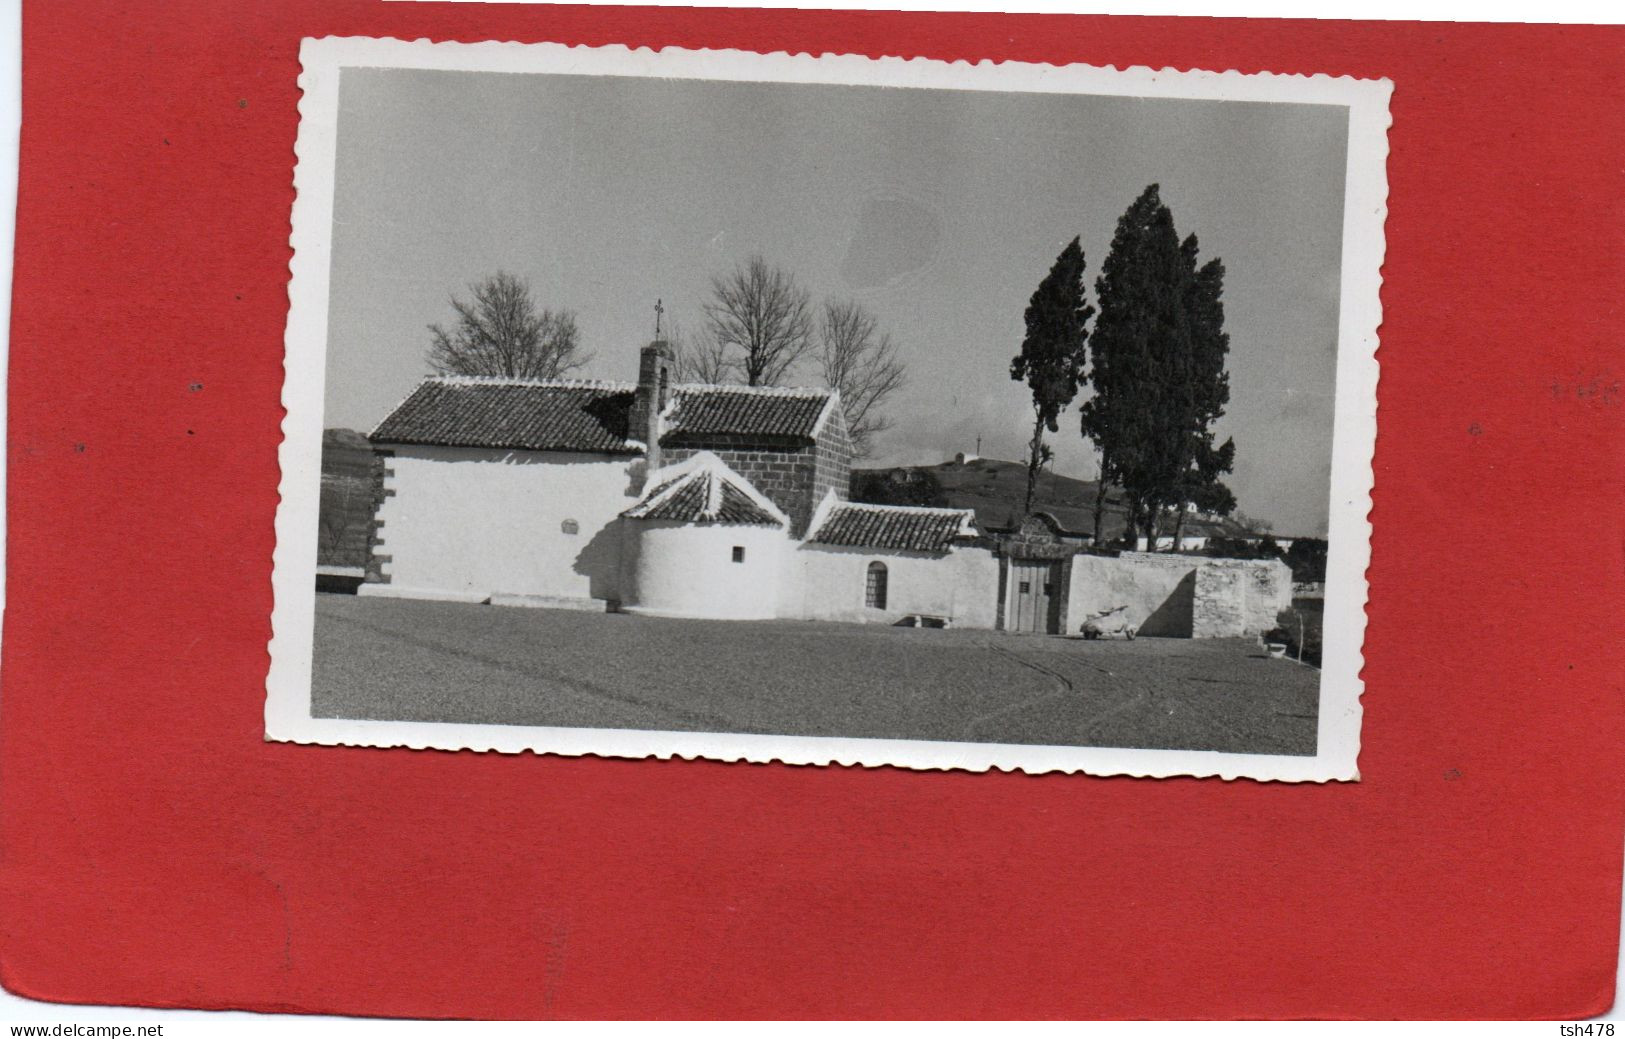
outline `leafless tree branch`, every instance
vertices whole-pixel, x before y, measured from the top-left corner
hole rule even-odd
[[[809,295],[785,269],[771,266],[758,254],[726,276],[712,279],[712,299],[704,305],[709,340],[724,352],[738,351],[738,357],[730,359],[747,385],[778,385],[813,345],[814,323]]]
[[[840,393],[855,457],[868,457],[874,449],[874,439],[892,427],[892,421],[884,415],[884,405],[904,384],[904,370],[891,336],[881,331],[875,316],[860,304],[850,301],[831,300],[824,303],[819,325],[820,351],[818,357],[826,384]]]
[[[466,301],[453,295],[449,302],[458,317],[450,330],[437,323],[429,326],[431,334],[430,364],[437,373],[446,374],[542,379],[558,378],[586,365],[592,358],[581,351],[575,313],[569,310],[537,309],[528,282],[501,270],[468,287],[473,299]]]
[[[737,382],[740,374],[726,347],[705,334],[691,337],[675,318],[668,322],[666,336],[673,353],[675,378],[680,382],[711,384],[725,384]]]

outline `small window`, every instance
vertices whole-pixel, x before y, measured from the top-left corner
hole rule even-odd
[[[743,546],[734,546],[732,549],[732,561],[735,563],[743,563],[745,559],[745,550]]]
[[[884,563],[876,561],[869,564],[866,577],[866,604],[869,608],[885,610],[887,605],[887,568]]]
[[[1019,581],[1019,593],[1025,595],[1030,594],[1031,588],[1030,581]]]
[[[561,525],[562,532],[567,535],[577,535],[579,532],[579,526],[577,521],[573,519],[565,519]]]

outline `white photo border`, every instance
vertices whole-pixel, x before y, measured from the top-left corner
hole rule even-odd
[[[1309,782],[1358,779],[1363,661],[1378,372],[1381,268],[1384,259],[1390,81],[1301,75],[938,60],[628,47],[327,37],[302,41],[289,313],[285,342],[280,497],[275,523],[272,630],[265,716],[267,740],[311,744],[647,758],[883,766],[942,770],[1055,772],[1152,777],[1190,776]],[[1315,756],[1082,747],[312,718],[310,714],[320,478],[339,70],[357,67],[643,77],[1320,104],[1349,109],[1326,594],[1317,747]]]

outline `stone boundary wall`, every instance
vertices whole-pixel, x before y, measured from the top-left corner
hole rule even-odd
[[[1214,564],[1233,565],[1245,572],[1243,610],[1245,634],[1258,634],[1274,628],[1280,611],[1292,605],[1293,583],[1291,568],[1281,560],[1214,560]]]
[[[1194,592],[1192,603],[1192,637],[1222,637],[1247,633],[1245,596],[1248,574],[1239,567],[1207,565],[1203,564],[1194,570]]]
[[[1093,614],[1123,605],[1127,620],[1147,636],[1192,637],[1194,574],[1201,560],[1187,556],[1129,553],[1114,557],[1079,553],[1074,559],[1069,587],[1069,634],[1076,634],[1079,626]]]
[[[1278,560],[1242,560],[1153,553],[1123,553],[1117,557],[1080,554],[1074,559],[1069,590],[1071,624],[1074,629],[1092,613],[1125,605],[1127,618],[1146,636],[1211,638],[1254,636],[1275,627],[1277,613],[1291,603],[1292,583],[1290,568]]]

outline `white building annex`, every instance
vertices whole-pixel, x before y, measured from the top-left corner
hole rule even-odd
[[[977,528],[972,510],[860,504],[846,501],[852,452],[838,395],[828,390],[672,384],[670,348],[659,340],[642,349],[637,382],[433,377],[425,380],[370,433],[380,481],[363,595],[606,610],[660,616],[746,620],[799,619],[1075,633],[1085,614],[1067,603],[1101,609],[1123,604],[1148,634],[1233,635],[1263,631],[1290,597],[1290,574],[1283,565],[1187,557],[1081,556],[1076,542],[1063,543],[1034,515],[1015,537],[990,538]],[[1202,602],[1203,589],[1225,598],[1221,603]]]

